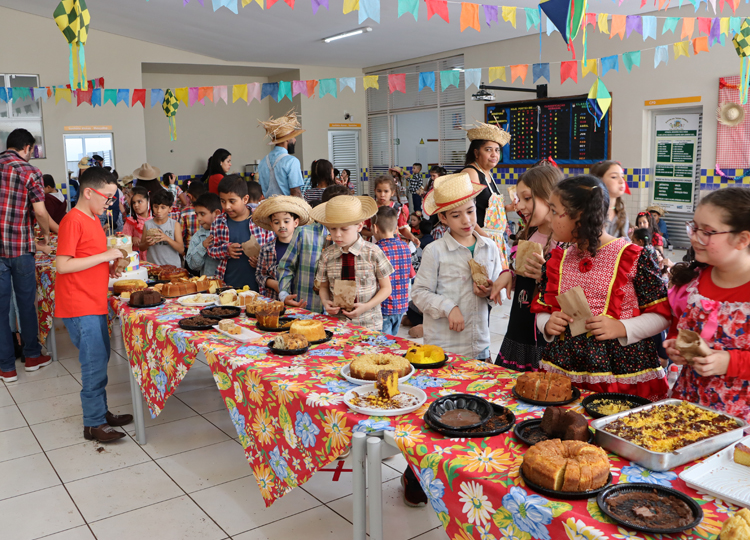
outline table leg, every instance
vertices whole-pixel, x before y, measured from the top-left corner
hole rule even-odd
[[[367,455],[368,469],[367,473],[369,490],[369,505],[370,540],[383,540],[382,488],[381,451],[382,440],[377,437],[370,437],[367,441]]]
[[[143,400],[140,387],[137,382],[131,368],[130,373],[131,396],[132,402],[135,427],[136,440],[139,445],[146,445],[145,423],[143,408]]]
[[[366,540],[366,460],[366,434],[362,432],[354,432],[352,440],[352,475],[353,497],[353,536],[354,540]]]
[[[47,339],[47,349],[51,354],[53,361],[58,361],[58,358],[56,342],[56,333],[55,328],[54,319],[53,317],[51,328],[48,334]]]

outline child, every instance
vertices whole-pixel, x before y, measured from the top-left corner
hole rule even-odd
[[[253,213],[253,220],[257,226],[274,233],[276,240],[269,242],[262,247],[258,260],[256,276],[260,294],[266,297],[274,299],[279,299],[278,265],[288,248],[297,227],[306,225],[310,221],[309,213],[312,209],[308,203],[298,197],[277,195],[262,201]]]
[[[247,182],[248,190],[249,205],[252,211],[254,210],[264,198],[262,188],[258,182],[254,181]]]
[[[64,197],[60,191],[56,189],[56,184],[54,178],[48,174],[44,174],[43,177],[45,198],[43,202],[51,220],[54,220],[56,229],[67,211],[67,204]],[[51,227],[51,232],[59,232]]]
[[[132,237],[132,243],[134,247],[139,253],[139,257],[141,261],[147,261],[147,245],[145,250],[141,248],[141,240],[146,222],[152,219],[150,208],[148,191],[144,188],[139,186],[134,186],[131,191],[131,214],[126,220],[123,229],[124,234]]]
[[[419,241],[411,232],[408,222],[409,213],[408,207],[392,200],[393,197],[397,195],[398,189],[396,184],[392,177],[388,176],[380,176],[375,181],[374,190],[377,207],[387,206],[395,209],[398,213],[398,232],[405,240],[413,242],[416,247],[420,245]],[[373,237],[371,221],[369,219],[364,223],[363,236],[368,239]]]
[[[535,325],[535,314],[530,311],[531,302],[541,277],[541,271],[545,258],[556,245],[552,240],[552,233],[549,200],[554,187],[564,176],[559,168],[548,164],[544,164],[527,169],[520,178],[517,185],[518,201],[515,210],[529,226],[523,229],[513,247],[512,256],[514,261],[519,240],[524,240],[534,242],[542,246],[544,257],[536,253],[529,257],[523,268],[515,268],[516,273],[505,270],[493,285],[491,299],[501,304],[500,292],[504,288],[509,298],[513,287],[513,292],[508,328],[495,363],[510,369],[521,371],[538,371],[542,351],[546,342],[538,337]]]
[[[188,186],[187,195],[188,202],[180,213],[180,223],[182,227],[184,244],[189,246],[191,237],[200,227],[196,219],[196,213],[194,209],[194,203],[198,198],[208,191],[204,183],[194,179]]]
[[[605,224],[607,234],[617,238],[628,238],[628,234],[630,229],[630,224],[623,200],[623,196],[630,193],[625,178],[624,172],[619,162],[610,160],[595,163],[590,169],[590,174],[600,179],[605,185],[610,197],[610,206]]]
[[[671,315],[666,298],[666,289],[659,276],[657,265],[650,255],[624,238],[615,238],[603,230],[610,204],[608,191],[602,182],[593,176],[584,175],[568,178],[557,184],[550,198],[551,222],[554,241],[573,244],[567,250],[555,249],[545,264],[539,294],[535,296],[531,310],[537,314],[537,326],[548,343],[543,350],[540,365],[543,370],[567,374],[577,386],[597,392],[615,392],[638,395],[653,400],[665,398],[668,388],[667,381],[651,337],[668,327]],[[561,311],[556,296],[578,286],[582,288],[593,316],[585,321],[585,332],[573,337],[568,326],[574,319]]]
[[[395,271],[389,276],[392,290],[391,295],[381,304],[381,311],[383,318],[382,333],[395,336],[398,332],[401,320],[407,311],[409,299],[409,281],[412,269],[411,254],[407,245],[399,238],[394,237],[397,229],[398,214],[392,207],[380,207],[374,218],[372,219],[377,246],[382,249]]]
[[[170,213],[170,217],[176,221],[180,221],[180,206],[188,206],[189,202],[188,198],[183,191],[177,184],[177,176],[169,171],[162,176],[162,184],[166,190],[170,192],[173,196],[173,204]]]
[[[108,362],[110,355],[110,342],[107,317],[108,312],[107,297],[108,282],[110,277],[117,277],[109,263],[123,256],[119,249],[107,249],[106,235],[100,225],[98,218],[115,198],[117,188],[113,175],[98,167],[92,167],[85,170],[80,177],[79,197],[77,205],[61,221],[58,239],[56,263],[57,275],[55,286],[55,316],[62,318],[73,343],[79,350],[79,359],[83,374],[81,396],[85,439],[109,442],[125,437],[125,433],[111,429],[116,426],[124,426],[132,421],[132,415],[114,415],[108,411],[106,391]]]
[[[243,244],[249,241],[253,235],[260,246],[274,240],[273,233],[263,230],[254,223],[251,217],[252,211],[249,205],[248,182],[238,175],[233,174],[225,177],[218,184],[219,195],[224,213],[217,217],[211,228],[212,243],[208,250],[208,254],[219,261],[217,275],[229,285],[236,288],[242,288],[247,285],[252,290],[258,292],[256,277],[257,258],[250,259],[243,249]]]
[[[412,169],[412,173],[409,179],[408,191],[410,195],[410,199],[409,202],[413,205],[412,207],[414,214],[421,218],[422,198],[419,192],[423,188],[422,167],[422,163],[414,163]]]
[[[669,237],[666,222],[660,218],[663,218],[667,212],[664,208],[658,205],[653,205],[648,207],[647,207],[646,211],[650,213],[652,217],[655,226],[658,231],[664,240],[668,241]]]
[[[473,259],[486,268],[490,281],[496,280],[501,269],[498,248],[491,239],[480,236],[474,229],[477,217],[475,199],[486,186],[474,184],[466,172],[440,177],[434,181],[434,189],[425,196],[424,209],[426,215],[438,213],[440,221],[448,227],[448,234],[430,244],[424,251],[419,271],[413,284],[413,302],[423,314],[425,343],[437,345],[451,353],[487,361],[490,355],[489,304],[490,287],[482,288],[472,281],[469,260]]]
[[[334,316],[340,313],[351,319],[351,323],[378,332],[382,331],[383,322],[380,305],[392,292],[389,276],[395,271],[385,255],[379,247],[365,240],[360,236],[365,220],[374,216],[378,208],[372,198],[365,196],[358,197],[347,195],[341,195],[321,204],[312,210],[311,217],[326,227],[330,233],[334,244],[324,249],[320,258],[316,278],[320,285],[319,293],[327,314]],[[355,281],[357,292],[352,311],[347,311],[334,304],[332,290],[338,280]]]
[[[198,275],[212,276],[216,275],[219,261],[208,255],[208,248],[212,245],[213,238],[210,234],[212,224],[221,213],[221,200],[217,194],[209,193],[204,186],[204,193],[193,203],[196,220],[200,227],[192,236],[185,259],[186,265]]]
[[[420,246],[423,251],[425,247],[435,240],[432,235],[432,228],[429,221],[425,220],[421,220],[419,225],[420,231]]]
[[[173,200],[172,194],[165,190],[159,190],[152,193],[151,198],[151,207],[153,218],[145,223],[141,243],[141,249],[148,249],[150,261],[157,265],[166,265],[181,266],[180,255],[184,255],[184,246],[181,225],[170,216]]]
[[[419,237],[421,233],[419,225],[422,220],[421,220],[420,216],[415,213],[412,213],[409,218],[410,232],[415,236]]]
[[[330,238],[327,231],[323,225],[314,222],[302,227],[298,227],[292,240],[284,255],[278,262],[279,299],[289,306],[305,308],[317,313],[323,313],[323,307],[321,299],[317,293],[316,278],[316,272],[319,259],[324,248],[330,245]],[[340,185],[332,185],[325,189],[321,197],[321,203],[327,202],[337,196],[349,194],[348,187]]]
[[[661,236],[658,231],[658,230],[653,221],[652,215],[648,212],[641,212],[637,215],[636,224],[636,230],[643,229],[647,231],[649,236],[651,245],[653,246],[655,250],[663,254],[663,241]]]
[[[677,328],[692,330],[699,333],[714,352],[707,357],[695,357],[693,366],[685,366],[686,361],[675,347],[675,339],[664,341],[670,359],[683,367],[672,393],[674,397],[703,405],[746,420],[750,417],[750,343],[748,339],[750,304],[750,193],[747,189],[730,187],[712,192],[701,200],[688,227],[691,244],[695,251],[695,263],[675,265],[672,271],[672,281],[674,288],[669,292],[673,310],[679,318]]]

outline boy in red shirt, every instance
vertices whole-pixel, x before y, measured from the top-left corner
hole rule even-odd
[[[106,237],[98,218],[115,200],[117,189],[116,181],[113,175],[101,168],[93,167],[84,171],[79,179],[80,184],[78,203],[60,222],[56,263],[57,273],[55,289],[55,316],[62,318],[73,343],[79,350],[79,359],[82,369],[82,390],[80,394],[82,403],[85,439],[109,442],[124,437],[124,433],[114,430],[111,426],[122,426],[132,422],[132,415],[114,415],[108,411],[106,398],[107,368],[110,355],[110,343],[107,319],[108,310],[107,295],[109,276],[118,277],[110,263],[123,255],[118,249],[107,250]]]

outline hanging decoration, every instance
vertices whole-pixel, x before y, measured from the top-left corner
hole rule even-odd
[[[69,78],[71,89],[88,89],[86,69],[85,50],[90,20],[90,15],[85,0],[62,0],[55,9],[53,15],[55,22],[69,44],[70,52]]]
[[[750,18],[746,18],[741,25],[740,30],[734,37],[733,42],[736,51],[741,60],[740,82],[739,95],[741,104],[746,104],[748,96],[748,86],[750,82]]]
[[[162,107],[169,122],[170,136],[171,141],[175,141],[177,137],[176,134],[176,113],[179,106],[177,99],[171,90],[167,89],[165,92]]]
[[[588,94],[587,101],[587,108],[589,113],[594,117],[597,127],[599,127],[603,118],[606,114],[611,104],[612,99],[610,94],[600,77],[597,77]]]

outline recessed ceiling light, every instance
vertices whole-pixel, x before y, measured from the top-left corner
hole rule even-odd
[[[333,41],[373,31],[371,27],[362,27],[356,29],[339,34],[323,39],[324,43],[329,43]]]

